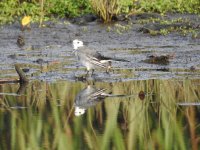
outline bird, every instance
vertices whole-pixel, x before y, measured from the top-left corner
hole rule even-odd
[[[79,116],[84,114],[88,108],[96,105],[100,102],[105,100],[106,97],[125,97],[125,95],[115,95],[108,93],[106,93],[106,89],[104,88],[99,89],[97,88],[93,85],[87,85],[87,87],[80,91],[75,98],[74,107],[75,105],[75,113],[74,111],[75,116]]]
[[[93,73],[95,68],[99,67],[104,68],[106,68],[106,72],[109,72],[110,68],[111,70],[111,65],[112,65],[111,61],[116,61],[129,62],[128,60],[124,60],[124,59],[108,57],[104,56],[100,53],[94,49],[88,47],[83,44],[83,41],[76,39],[72,42],[73,46],[74,51],[73,51],[78,58],[78,59],[82,65],[86,67],[87,71],[87,75],[88,75],[90,70],[92,70],[92,75]]]
[[[75,104],[74,102],[75,108],[75,116],[79,116],[83,114],[84,114],[86,109],[92,106],[95,106],[99,101],[103,100],[106,96],[105,92],[104,94],[105,89],[97,89],[90,85],[87,86],[87,87],[80,91],[77,95],[75,99]]]
[[[21,35],[19,35],[17,39],[17,44],[20,48],[24,46],[25,44],[25,40],[23,36]]]

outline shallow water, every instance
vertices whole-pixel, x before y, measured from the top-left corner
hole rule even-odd
[[[0,85],[0,98],[1,106],[0,121],[1,135],[0,139],[1,143],[1,149],[65,149],[66,147],[69,149],[108,149],[112,148],[121,149],[153,149],[157,148],[162,149],[188,149],[197,147],[199,139],[199,127],[200,121],[198,116],[200,115],[199,107],[200,91],[200,80],[183,79],[157,80],[142,80],[122,82],[115,82],[111,83],[105,82],[97,82],[91,81],[90,83],[62,81],[50,82],[33,81],[27,85],[19,94],[20,84],[6,84]],[[103,93],[107,96],[93,96],[103,89]],[[81,109],[85,112],[77,115],[74,114]],[[93,89],[88,92],[84,92],[89,89]]]
[[[133,23],[129,30],[121,33],[117,33],[115,25],[109,25],[111,31],[107,31],[108,27],[94,23],[81,26],[68,23],[60,22],[58,27],[53,23],[51,27],[39,28],[33,25],[31,31],[21,32],[19,24],[1,27],[0,34],[0,79],[14,79],[19,78],[14,69],[14,64],[18,63],[25,70],[30,82],[22,85],[16,83],[10,84],[0,84],[0,149],[85,149],[167,149],[192,149],[197,150],[199,146],[200,132],[200,122],[199,118],[200,112],[200,48],[200,39],[192,39],[191,36],[181,36],[174,33],[164,36],[151,36],[138,32],[138,28],[143,25]],[[113,62],[113,70],[108,75],[103,68],[95,70],[94,75],[85,81],[84,75],[86,74],[85,69],[76,59],[72,53],[72,49],[71,40],[77,38],[89,42],[89,46],[95,48],[106,56],[118,57],[131,61],[129,62]],[[163,64],[147,63],[148,56],[161,56],[163,55],[172,55],[175,56]],[[25,42],[25,47],[18,47],[16,43],[18,35],[23,35]]]

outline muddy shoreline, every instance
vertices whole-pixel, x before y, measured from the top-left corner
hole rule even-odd
[[[152,30],[160,30],[160,26],[154,23],[141,23],[147,15],[130,16],[128,19],[123,17],[119,18],[115,23],[105,25],[99,22],[98,19],[88,20],[83,17],[75,20],[62,20],[55,22],[45,22],[43,28],[38,28],[38,24],[31,24],[31,30],[22,32],[20,29],[20,24],[16,22],[15,24],[1,26],[0,31],[0,71],[0,77],[5,78],[9,77],[13,78],[17,77],[14,68],[14,64],[19,63],[23,68],[27,69],[27,74],[31,80],[36,80],[54,81],[57,80],[76,80],[76,77],[85,74],[85,69],[76,60],[72,52],[73,51],[71,43],[73,39],[79,39],[87,42],[89,46],[98,50],[104,55],[109,56],[122,58],[131,61],[127,63],[117,62],[113,63],[114,72],[111,72],[108,76],[102,68],[95,71],[95,79],[108,82],[117,81],[155,79],[186,78],[200,78],[200,40],[199,36],[200,30],[200,17],[196,15],[181,14],[174,14],[172,15],[164,16],[163,20],[172,20],[177,18],[181,18],[188,21],[182,23],[182,26],[188,27],[189,23],[191,28],[195,30],[197,36],[195,38],[189,33],[184,36],[180,33],[176,31],[170,33],[166,35],[152,35],[147,32],[144,32],[146,28]],[[146,63],[145,61],[148,57],[154,55],[152,56],[173,55],[174,57],[169,59],[169,63],[165,64]],[[20,47],[17,43],[17,39],[20,34],[24,39],[25,45]],[[153,17],[159,18],[160,16],[154,14]],[[151,16],[146,19],[152,18],[152,13]],[[168,29],[169,25],[166,26]]]

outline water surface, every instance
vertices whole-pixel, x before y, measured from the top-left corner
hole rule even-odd
[[[151,36],[137,31],[144,25],[133,22],[129,29],[117,34],[115,24],[103,25],[95,22],[84,25],[79,25],[67,23],[61,21],[39,29],[36,24],[33,24],[31,30],[22,32],[18,23],[1,27],[0,36],[0,80],[5,78],[14,79],[19,78],[13,66],[17,63],[25,70],[27,75],[30,80],[29,84],[0,84],[0,149],[15,149],[24,150],[31,149],[35,150],[40,149],[104,149],[117,149],[121,150],[126,149],[131,150],[135,149],[186,150],[191,149],[195,150],[199,149],[200,133],[200,47],[198,38],[194,39],[189,35],[183,36],[177,33],[172,33],[165,36]],[[85,75],[85,68],[76,59],[72,53],[73,50],[71,41],[74,39],[79,39],[89,43],[88,46],[96,49],[105,56],[117,57],[130,61],[128,62],[113,62],[113,71],[107,74],[104,69],[96,69],[94,75],[86,81],[81,77]],[[163,63],[154,63],[148,60],[152,56],[174,56]],[[25,46],[19,48],[16,43],[19,35],[23,36],[25,41]]]
[[[142,80],[122,82],[115,82],[111,83],[105,82],[95,82],[89,83],[64,81],[48,82],[33,81],[19,92],[20,84],[4,84],[0,85],[0,100],[1,110],[0,108],[1,149],[67,149],[96,149],[187,149],[197,149],[199,141],[199,128],[200,122],[199,117],[200,111],[199,107],[200,93],[200,80],[196,79],[192,80],[188,79],[155,80]],[[84,90],[88,88],[88,85],[95,89],[90,95],[101,89],[105,89],[104,92],[113,96],[97,99],[100,101],[89,101],[79,99],[79,103],[76,100],[77,95]],[[75,110],[77,103],[86,111],[77,117],[75,114]]]

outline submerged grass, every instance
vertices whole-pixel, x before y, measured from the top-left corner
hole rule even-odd
[[[0,149],[66,149],[98,149],[174,149],[188,149],[192,147],[198,147],[197,140],[199,136],[199,122],[197,118],[200,112],[194,107],[181,107],[176,104],[179,102],[199,102],[200,97],[199,80],[148,80],[144,81],[135,81],[124,83],[112,83],[114,84],[96,83],[96,87],[107,88],[114,94],[131,94],[133,97],[121,98],[107,98],[103,103],[99,103],[96,107],[89,108],[86,114],[77,118],[71,113],[73,106],[74,98],[79,91],[84,88],[83,83],[76,83],[72,84],[68,82],[56,83],[51,84],[36,82],[31,83],[26,90],[24,95],[16,97],[14,96],[1,96],[0,102],[8,105],[7,108],[1,109],[0,118],[1,137],[0,138],[1,144]],[[19,86],[7,85],[1,85],[1,92],[16,92]],[[137,96],[140,91],[147,93],[143,101]],[[11,109],[10,106],[26,106],[26,109]]]

